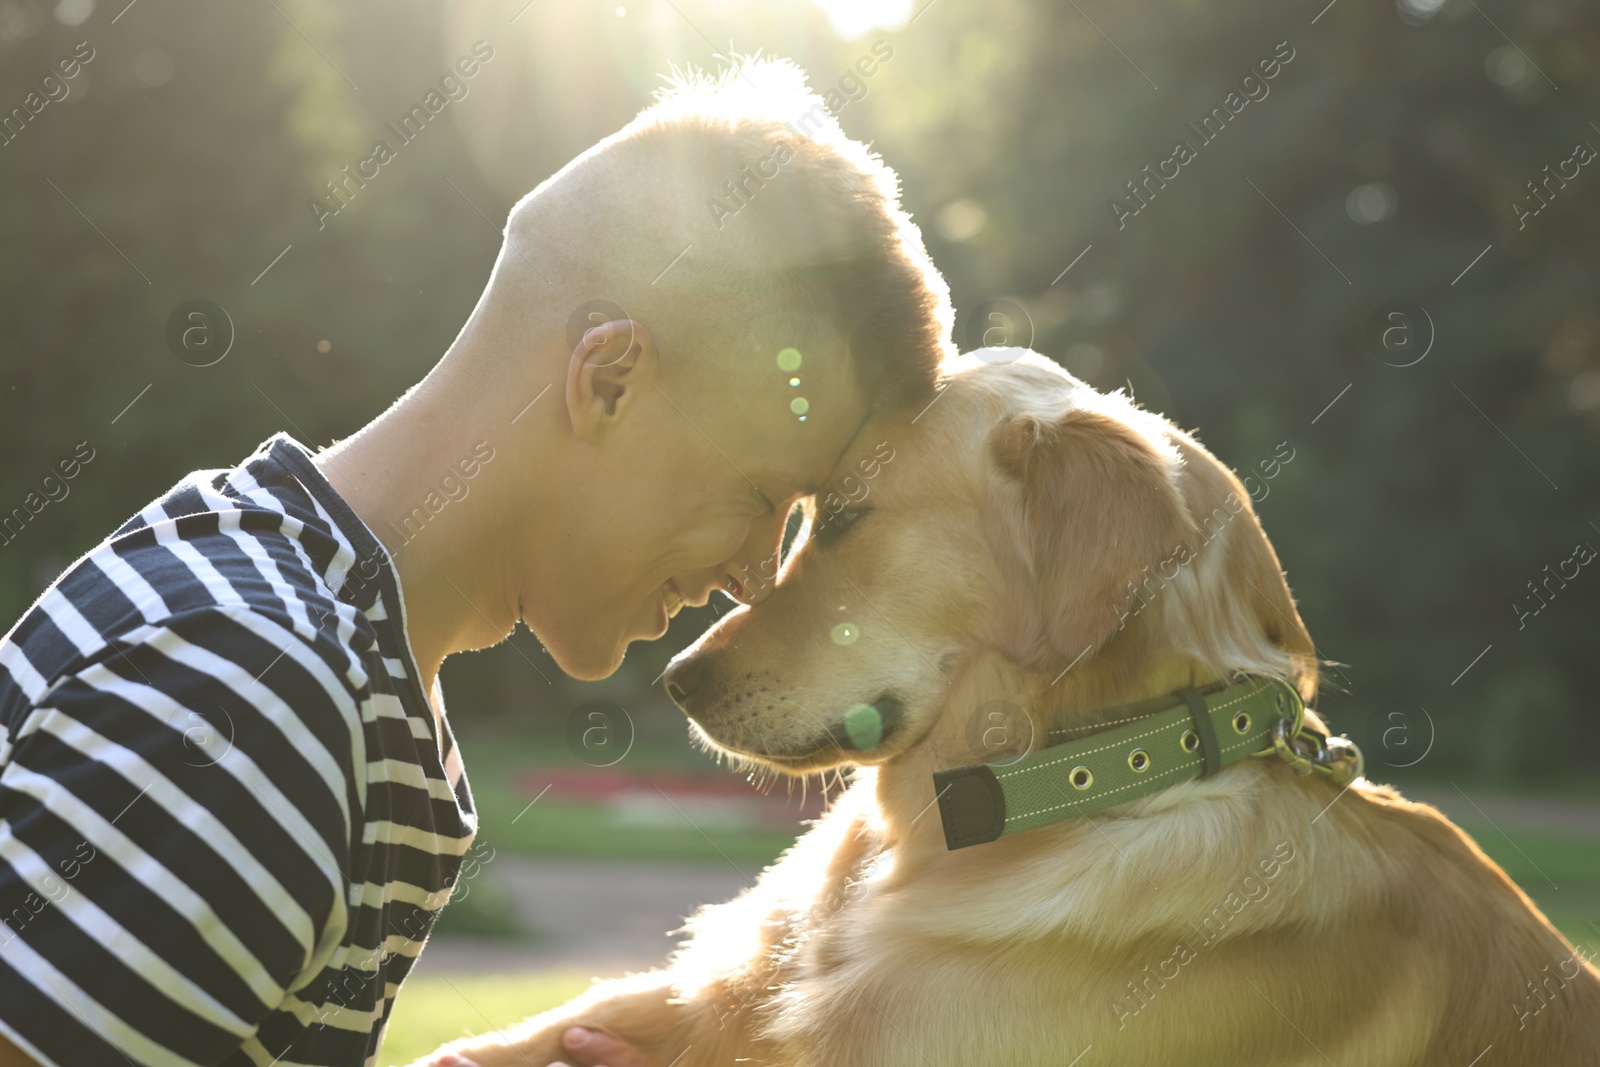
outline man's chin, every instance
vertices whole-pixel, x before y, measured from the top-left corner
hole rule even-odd
[[[576,642],[564,645],[546,644],[546,649],[562,672],[577,681],[598,681],[610,677],[622,665],[628,642],[612,643],[594,642]]]
[[[623,658],[620,654],[608,659],[602,659],[598,657],[584,659],[570,663],[558,662],[563,672],[575,680],[589,682],[604,680],[614,674],[621,665]]]
[[[605,679],[615,673],[623,663],[627,650],[634,642],[655,640],[664,635],[670,622],[659,598],[627,624],[627,629],[621,635],[596,633],[569,643],[546,644],[546,648],[560,669],[569,676],[580,681],[596,681]]]

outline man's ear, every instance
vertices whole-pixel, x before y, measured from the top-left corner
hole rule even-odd
[[[1133,584],[1173,555],[1192,527],[1166,460],[1138,433],[1111,416],[1077,409],[1051,422],[1022,414],[1003,423],[990,435],[989,450],[1001,473],[990,513],[999,524],[995,556],[1002,570],[1001,594],[1012,599],[1005,614],[1017,629],[1001,636],[1009,654],[1035,669],[1058,670],[1095,652],[1120,629]]]
[[[658,363],[658,354],[649,330],[637,320],[619,319],[600,324],[585,331],[571,354],[565,386],[568,411],[575,433],[584,440],[592,440],[630,410],[640,393],[653,382]]]

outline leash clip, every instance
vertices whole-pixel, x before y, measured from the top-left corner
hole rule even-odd
[[[1358,747],[1346,737],[1325,737],[1317,733],[1305,730],[1303,722],[1295,725],[1286,717],[1278,719],[1272,730],[1273,753],[1289,765],[1296,775],[1303,777],[1317,771],[1324,773],[1341,786],[1346,786],[1364,774],[1364,758]]]

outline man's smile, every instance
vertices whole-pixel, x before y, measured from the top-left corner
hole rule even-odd
[[[679,591],[674,581],[670,579],[662,587],[662,595],[667,617],[670,619],[676,615],[687,602]]]

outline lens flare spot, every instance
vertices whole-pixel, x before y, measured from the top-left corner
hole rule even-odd
[[[831,629],[831,638],[836,645],[846,646],[856,641],[860,634],[859,628],[854,624],[849,622],[841,622]]]
[[[792,413],[803,417],[809,410],[809,401],[803,397],[796,397],[790,402],[789,407]]]
[[[802,383],[798,377],[793,377],[789,379],[789,385],[792,387],[797,387]]]
[[[881,714],[874,706],[866,704],[856,704],[849,708],[845,716],[845,730],[852,743],[858,750],[865,751],[875,748],[883,738],[883,723]]]
[[[786,347],[777,354],[777,364],[781,370],[792,373],[800,368],[802,361],[801,353],[796,348]]]

